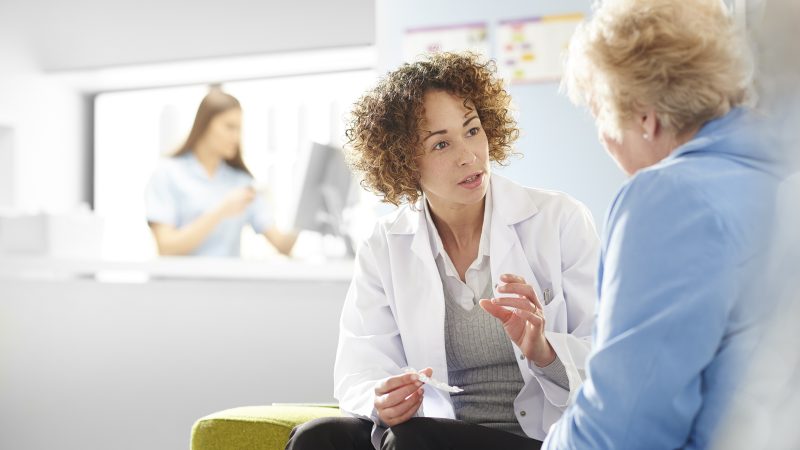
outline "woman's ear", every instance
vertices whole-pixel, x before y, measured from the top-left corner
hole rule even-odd
[[[642,131],[642,137],[647,141],[653,141],[660,132],[660,124],[655,110],[651,108],[639,113],[639,120]]]

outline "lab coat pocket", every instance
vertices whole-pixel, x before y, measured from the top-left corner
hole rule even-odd
[[[546,323],[545,330],[552,331],[562,332],[566,331],[566,304],[562,293],[550,287],[544,289],[543,294],[543,311]]]
[[[558,421],[563,413],[563,409],[555,406],[545,401],[544,405],[542,417],[542,429],[547,431],[554,424]]]

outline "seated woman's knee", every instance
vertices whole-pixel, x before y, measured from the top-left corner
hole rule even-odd
[[[429,418],[419,417],[414,417],[403,423],[394,426],[387,430],[382,440],[381,450],[423,450],[428,448],[432,448],[433,441],[435,434],[433,428],[436,422]]]
[[[335,445],[341,441],[345,440],[358,439],[358,437],[353,435],[359,434],[360,423],[359,419],[343,417],[324,417],[307,422],[296,427],[291,432],[287,450],[319,449],[322,442],[323,443]],[[369,433],[367,430],[367,437]]]

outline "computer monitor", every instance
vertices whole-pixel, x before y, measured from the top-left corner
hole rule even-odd
[[[354,182],[353,174],[347,165],[341,148],[313,142],[301,167],[299,194],[295,199],[295,205],[292,226],[295,230],[307,230],[339,236],[344,239],[348,255],[354,255],[354,248],[343,218],[345,209],[355,203],[355,195],[351,195]]]

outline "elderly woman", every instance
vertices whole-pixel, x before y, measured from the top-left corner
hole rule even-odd
[[[587,104],[596,119],[603,144],[625,173],[631,176],[611,204],[604,231],[599,274],[599,310],[586,380],[575,400],[549,434],[543,449],[706,449],[742,373],[742,363],[750,358],[763,306],[771,299],[760,294],[763,260],[778,179],[771,149],[760,141],[758,122],[744,106],[749,85],[745,46],[739,41],[732,21],[720,0],[605,0],[590,21],[581,27],[571,42],[565,83],[573,100]]]
[[[491,162],[504,163],[519,132],[509,112],[510,98],[489,66],[468,55],[440,54],[418,63],[404,65],[386,77],[356,104],[349,131],[351,164],[364,176],[364,184],[393,204],[405,205],[381,220],[358,252],[355,273],[341,316],[341,330],[335,368],[335,395],[347,417],[314,421],[295,430],[287,449],[476,449],[501,448],[506,450],[539,448],[549,426],[556,421],[581,383],[593,321],[594,289],[598,240],[587,208],[564,194],[523,187],[492,173]]]

